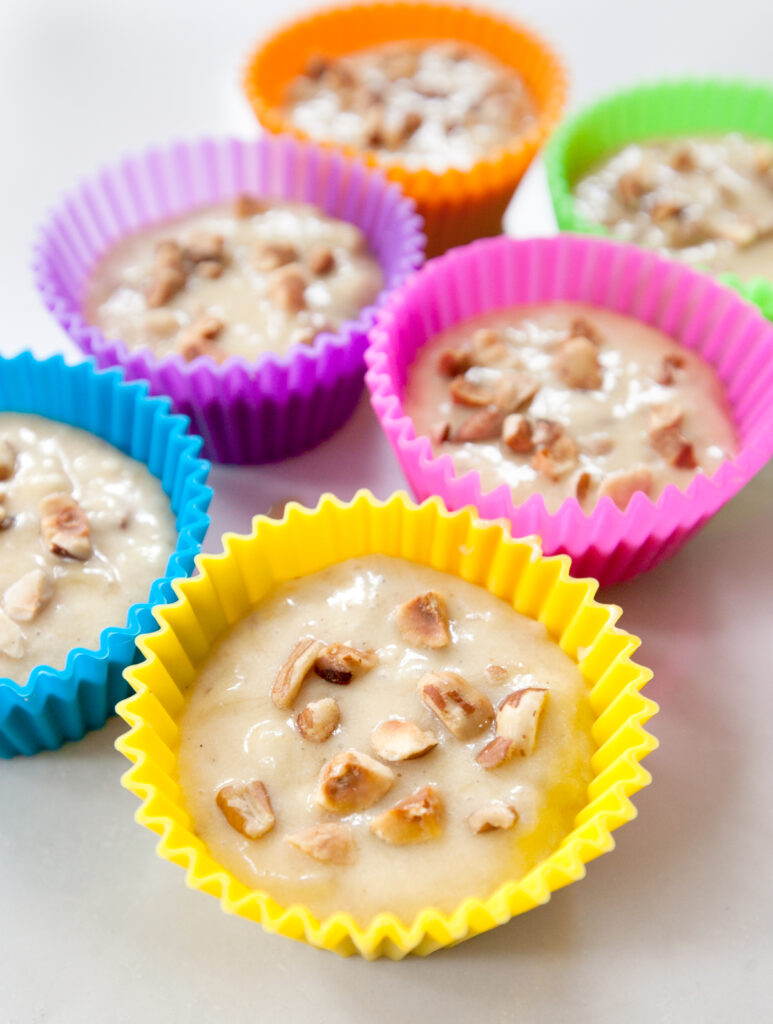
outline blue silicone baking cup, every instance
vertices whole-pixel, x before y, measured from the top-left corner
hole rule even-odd
[[[172,580],[190,575],[209,524],[208,507],[213,493],[206,483],[210,464],[199,457],[202,439],[188,432],[188,419],[169,412],[171,401],[162,397],[150,398],[146,382],[125,382],[119,370],[97,371],[89,362],[70,366],[59,356],[40,361],[27,352],[10,359],[0,358],[0,410],[36,414],[80,428],[101,438],[145,465],[162,484],[176,518],[178,542],[168,561],[165,575],[153,581],[146,601],[129,607],[125,625],[102,629],[97,649],[73,648],[62,670],[39,664],[24,683],[0,677],[0,758],[34,754],[43,749],[56,749],[65,742],[82,738],[89,731],[101,727],[114,712],[116,703],[130,693],[122,671],[136,659],[135,637],[156,628],[152,607],[175,600]]]

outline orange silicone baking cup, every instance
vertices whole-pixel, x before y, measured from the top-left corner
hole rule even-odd
[[[245,92],[261,124],[269,130],[307,137],[284,116],[281,107],[288,85],[304,71],[311,56],[335,57],[395,40],[450,39],[478,47],[519,73],[526,85],[538,110],[534,126],[475,164],[471,170],[450,169],[440,173],[381,163],[376,152],[327,143],[382,169],[387,177],[399,183],[407,195],[414,199],[425,222],[429,256],[482,236],[500,234],[503,214],[518,183],[557,122],[565,103],[568,82],[561,62],[541,38],[518,23],[481,9],[442,4],[397,2],[333,7],[288,24],[263,43],[250,57],[244,80]]]

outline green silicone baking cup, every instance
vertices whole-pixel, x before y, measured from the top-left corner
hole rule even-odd
[[[571,189],[579,178],[596,163],[632,142],[685,134],[708,134],[736,131],[751,137],[773,140],[773,88],[767,85],[733,80],[701,79],[655,82],[615,93],[582,110],[559,128],[544,153],[552,204],[561,230],[612,237],[610,230],[579,215]],[[768,319],[773,320],[773,281],[760,276],[743,281],[734,274],[723,273],[715,275],[756,305]]]

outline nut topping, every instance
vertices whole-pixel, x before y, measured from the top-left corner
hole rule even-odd
[[[453,349],[446,349],[441,352],[438,361],[438,368],[439,372],[447,376],[456,377],[465,373],[473,364],[473,359],[471,346],[467,343]]]
[[[317,675],[329,682],[341,685],[347,685],[354,677],[370,670],[378,663],[378,656],[374,650],[359,650],[343,644],[333,644],[324,648],[318,656],[314,664],[314,669]]]
[[[498,383],[495,400],[495,404],[505,413],[511,413],[528,404],[541,387],[539,382],[531,373],[509,369],[504,371]]]
[[[500,801],[493,801],[471,814],[466,819],[469,827],[474,834],[480,834],[496,830],[505,830],[514,826],[519,817],[515,808]]]
[[[660,373],[656,381],[662,385],[670,385],[674,383],[675,377],[675,371],[683,369],[686,363],[685,357],[678,353],[664,355]]]
[[[596,346],[600,346],[603,340],[596,326],[583,316],[573,318],[570,329],[570,336],[586,338]]]
[[[285,842],[307,855],[320,862],[341,865],[351,865],[357,861],[357,848],[352,827],[341,823],[321,823],[284,837]]]
[[[447,729],[459,740],[468,741],[489,725],[494,717],[494,709],[487,697],[476,689],[461,676],[453,672],[428,672],[419,679],[418,686],[420,697],[425,706],[434,713]]]
[[[415,759],[425,755],[437,746],[438,740],[432,733],[424,731],[413,722],[400,719],[388,719],[376,726],[371,735],[371,742],[377,755],[384,760],[392,762]]]
[[[270,799],[263,783],[257,779],[246,782],[236,782],[221,787],[216,796],[216,803],[231,827],[248,839],[260,838],[275,826],[275,818]]]
[[[555,481],[559,479],[574,468],[577,459],[578,451],[576,444],[567,433],[561,433],[550,445],[538,447],[532,459],[531,465],[539,473],[546,476]]]
[[[336,263],[335,256],[332,249],[328,246],[317,246],[308,253],[307,260],[307,265],[313,274],[320,276],[326,275],[333,271]]]
[[[289,263],[272,272],[267,283],[267,293],[273,303],[278,307],[288,313],[297,313],[306,307],[305,297],[306,279],[300,265],[296,263]]]
[[[245,194],[238,196],[234,202],[234,214],[237,219],[244,219],[265,212],[266,206],[265,202]]]
[[[548,693],[547,688],[535,687],[528,687],[513,692],[501,702],[496,717],[496,735],[514,743],[509,755],[517,754],[525,757],[533,752],[537,731]]]
[[[480,751],[476,757],[476,762],[485,769],[490,770],[499,766],[509,760],[513,753],[514,742],[504,737],[497,736],[492,740]]]
[[[503,666],[495,664],[491,664],[486,667],[485,673],[487,678],[491,683],[499,685],[503,683],[508,679],[510,674],[507,669]]]
[[[53,593],[53,582],[46,572],[40,569],[34,569],[23,576],[6,589],[3,599],[6,611],[10,617],[18,622],[28,622],[33,620],[41,609],[48,603]]]
[[[92,553],[89,520],[76,500],[69,494],[59,492],[50,495],[40,501],[38,508],[41,534],[48,549],[54,554],[83,561],[88,560]]]
[[[603,479],[599,488],[599,498],[606,496],[610,497],[619,508],[624,511],[633,496],[638,490],[648,494],[652,485],[652,476],[650,470],[644,466],[637,466],[611,474]]]
[[[182,290],[186,283],[186,276],[183,270],[175,265],[162,265],[156,267],[151,281],[145,293],[146,304],[150,308],[157,308],[167,303]]]
[[[449,621],[445,597],[437,591],[428,591],[399,606],[396,612],[396,624],[404,640],[410,645],[439,649],[447,646],[450,640]]]
[[[0,442],[0,480],[6,480],[13,476],[16,464],[16,453],[14,448],[7,440],[3,439]]]
[[[325,645],[321,641],[307,635],[297,643],[287,660],[281,668],[272,687],[271,698],[276,707],[282,710],[289,709],[296,698],[307,675],[313,667],[316,659],[321,652],[325,649]]]
[[[566,340],[559,347],[554,358],[554,367],[558,375],[571,389],[596,390],[602,386],[603,378],[599,361],[597,346],[586,337],[574,337]]]
[[[489,406],[469,416],[453,434],[451,440],[458,442],[493,440],[500,436],[505,418],[505,413],[495,406]]]
[[[310,703],[298,714],[296,721],[299,731],[303,738],[316,743],[321,743],[327,740],[338,726],[340,719],[340,709],[336,700],[328,697]]]
[[[217,360],[224,358],[225,354],[213,344],[224,328],[224,322],[218,317],[209,313],[199,313],[187,327],[180,331],[176,340],[176,349],[187,361],[191,361],[201,355],[208,355]]]
[[[484,407],[495,403],[497,392],[496,386],[492,383],[475,381],[464,375],[454,377],[449,386],[449,391],[454,402],[461,405]]]
[[[19,626],[0,608],[0,651],[10,657],[16,659],[21,658],[24,650],[23,643],[23,635]]]
[[[646,167],[641,163],[639,166],[621,175],[617,183],[617,190],[624,203],[631,207],[636,208],[641,198],[653,189],[654,183]]]
[[[346,814],[367,809],[381,799],[393,785],[395,777],[391,769],[365,754],[354,750],[348,750],[337,755],[324,765],[319,776],[315,799],[318,804],[330,811],[340,814]]]
[[[425,785],[387,811],[373,819],[370,824],[370,831],[383,841],[398,845],[426,842],[440,837],[443,831],[444,803],[435,786]]]
[[[651,407],[648,436],[653,447],[665,460],[675,467],[686,468],[694,468],[697,464],[692,443],[688,442],[680,430],[683,414],[681,408],[673,402]]]
[[[531,422],[525,415],[513,413],[506,417],[502,429],[502,440],[513,452],[521,454],[530,452],[533,447],[533,434]]]
[[[224,240],[222,236],[209,231],[197,231],[191,235],[189,240],[185,246],[184,253],[185,257],[195,263],[206,261],[222,262],[224,254]]]
[[[298,260],[298,253],[293,245],[276,242],[258,242],[253,252],[253,261],[257,270],[264,272],[269,272]]]
[[[202,260],[197,265],[196,270],[199,276],[209,279],[216,279],[222,276],[224,265],[221,261],[215,260]]]

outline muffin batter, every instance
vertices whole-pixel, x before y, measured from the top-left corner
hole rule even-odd
[[[577,211],[589,221],[606,225],[617,238],[662,250],[691,263],[703,265],[714,271],[731,271],[746,279],[758,275],[773,278],[773,143],[730,134],[722,138],[678,138],[630,145],[603,162],[577,183],[575,190]]]
[[[336,331],[343,323],[356,318],[362,308],[376,298],[383,285],[383,275],[363,233],[353,224],[328,217],[311,205],[241,198],[234,204],[202,209],[132,236],[119,243],[93,271],[84,300],[84,317],[108,337],[123,340],[129,348],[150,347],[159,357],[177,352],[189,361],[204,354],[219,362],[234,354],[253,362],[264,351],[282,353],[296,343],[310,344],[320,331]]]
[[[68,652],[75,647],[96,648],[103,628],[124,625],[130,605],[147,599],[153,580],[164,574],[167,561],[176,544],[175,520],[161,486],[147,468],[93,435],[70,426],[30,415],[0,412],[0,670],[0,676],[24,683],[33,668],[41,663],[57,669],[64,667]]]
[[[470,169],[478,159],[505,145],[535,124],[535,106],[519,74],[477,48],[458,42],[423,43],[407,41],[386,44],[343,57],[311,60],[305,74],[290,85],[284,108],[285,115],[310,138],[376,151],[381,163],[399,161],[407,167],[442,172],[449,168]]]
[[[374,555],[340,563],[277,588],[226,635],[201,669],[180,720],[179,776],[194,828],[213,856],[247,886],[264,889],[284,906],[300,900],[319,917],[348,910],[362,925],[379,911],[392,911],[408,922],[424,905],[450,912],[468,897],[487,898],[505,881],[518,879],[556,848],[586,801],[591,772],[593,714],[579,669],[537,624],[485,590],[454,577],[403,560]],[[533,742],[500,761],[495,757],[505,726],[492,714],[513,692],[528,691],[544,703]],[[451,707],[450,727],[433,709],[433,686],[447,670],[467,700]],[[334,768],[357,751],[360,779],[372,786],[368,794],[347,792]],[[423,811],[399,820],[392,810],[418,796]],[[331,659],[329,645],[351,645],[350,661]],[[295,687],[288,686],[288,666],[300,666]],[[343,845],[330,846],[336,832]]]
[[[722,387],[712,368],[696,355],[644,323],[601,308],[560,301],[497,311],[453,326],[420,349],[410,370],[403,403],[419,434],[431,437],[435,456],[451,454],[457,474],[477,469],[486,491],[507,483],[517,504],[539,491],[549,511],[556,511],[567,497],[576,497],[588,512],[604,494],[625,509],[634,491],[643,490],[654,500],[670,482],[684,490],[696,472],[711,474],[736,451],[735,431]]]

